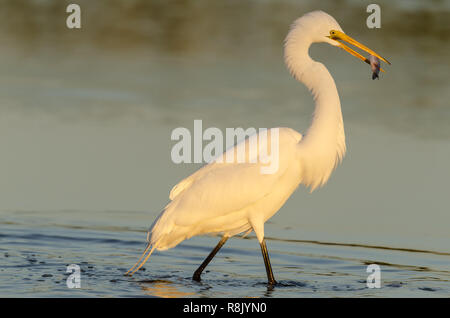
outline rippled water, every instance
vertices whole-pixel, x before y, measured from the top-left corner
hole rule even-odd
[[[258,243],[255,238],[244,239],[237,237],[229,240],[203,274],[201,283],[191,281],[193,272],[219,240],[215,237],[198,237],[184,242],[177,247],[168,251],[154,253],[147,264],[131,278],[122,276],[134,263],[144,247],[145,234],[137,224],[148,219],[148,215],[137,212],[95,212],[60,211],[55,212],[18,212],[2,213],[1,234],[0,295],[10,297],[57,297],[104,296],[137,297],[144,296],[167,297],[354,297],[358,296],[379,297],[449,297],[450,254],[416,250],[403,250],[394,248],[321,242],[277,239],[269,236],[267,240],[275,275],[279,284],[272,290],[267,289],[265,271]],[[367,265],[374,263],[381,267],[381,289],[367,289]],[[66,284],[69,274],[65,271],[69,264],[78,264],[81,269],[81,289],[69,289]],[[94,221],[90,226],[73,219],[89,219],[93,216],[101,225]],[[275,224],[268,224],[269,232],[283,231]],[[61,223],[62,218],[71,221]]]
[[[66,29],[58,12],[66,12],[60,1],[23,2],[7,1],[0,2],[0,58],[0,296],[38,296],[275,297],[373,296],[378,297],[450,297],[450,222],[448,190],[450,150],[450,132],[448,36],[449,1],[436,1],[428,6],[419,1],[382,2],[382,29],[369,31],[365,26],[366,9],[359,1],[327,2],[263,1],[173,1],[116,1],[114,7],[102,1],[79,1],[86,10],[81,32]],[[130,279],[121,275],[136,262],[144,246],[145,232],[167,202],[170,188],[201,165],[175,165],[170,159],[171,131],[178,127],[193,128],[193,120],[202,118],[204,127],[290,127],[304,133],[312,116],[312,99],[307,90],[290,77],[282,62],[282,42],[291,21],[305,12],[320,8],[334,15],[345,31],[393,62],[379,80],[371,81],[369,67],[345,53],[321,44],[311,48],[311,56],[325,63],[336,80],[342,103],[348,153],[342,165],[338,167],[326,187],[310,194],[301,187],[267,224],[265,229],[275,277],[280,283],[273,291],[267,291],[264,265],[256,239],[230,238],[204,274],[202,284],[190,280],[193,272],[219,240],[215,237],[195,237],[166,252],[155,252],[143,270]],[[381,265],[381,289],[366,288],[367,264]],[[81,265],[81,290],[68,289],[66,265]]]

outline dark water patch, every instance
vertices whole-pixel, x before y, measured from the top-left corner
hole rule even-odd
[[[431,292],[435,292],[439,290],[434,288],[428,287],[419,287],[420,290]]]
[[[295,243],[304,243],[322,245],[334,246],[351,247],[356,247],[372,249],[376,249],[396,251],[416,253],[421,253],[439,255],[450,256],[450,253],[436,251],[416,249],[405,248],[395,247],[382,246],[378,245],[371,245],[363,244],[349,243],[329,242],[313,240],[305,240],[283,239],[271,237],[266,237],[266,240]]]
[[[277,280],[277,283],[271,287],[272,290],[280,288],[310,288],[312,287],[308,283],[296,281],[281,280]],[[261,280],[263,281],[256,282],[251,286],[257,288],[264,287],[269,287],[269,285],[267,281]]]
[[[426,276],[421,276],[417,277],[413,277],[412,280],[423,281],[443,281],[443,279],[442,277]],[[450,276],[447,276],[447,279],[444,281],[449,281],[450,277]]]
[[[336,276],[345,276],[349,275],[348,273],[340,272],[331,271],[329,272],[317,272],[313,274],[316,276],[327,276],[331,277]]]
[[[450,274],[450,271],[444,270],[440,270],[432,269],[428,267],[424,266],[418,266],[399,264],[385,262],[375,261],[376,260],[368,261],[367,260],[362,263],[366,265],[375,264],[390,267],[390,269],[384,269],[384,271],[393,271],[398,272],[406,269],[409,270],[417,272],[434,272],[438,271],[443,273]]]
[[[59,235],[50,235],[35,233],[26,234],[18,235],[12,234],[4,235],[5,238],[12,239],[17,239],[26,240],[30,242],[46,242],[50,241],[51,242],[65,241],[76,242],[88,242],[93,243],[115,245],[113,244],[128,245],[135,245],[139,244],[142,245],[142,241],[131,241],[116,239],[109,238],[107,239],[103,238],[87,237],[63,236]],[[9,242],[10,244],[16,242]]]
[[[405,283],[401,282],[392,282],[384,285],[385,287],[400,288],[406,285]]]
[[[307,283],[298,281],[288,281],[280,280],[282,281],[277,281],[276,287],[278,288],[291,287],[297,287],[299,288],[310,287]]]

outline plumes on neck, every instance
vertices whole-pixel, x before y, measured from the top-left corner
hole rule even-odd
[[[313,96],[315,107],[313,118],[311,124],[304,137],[298,144],[299,154],[303,170],[302,183],[313,190],[327,182],[332,172],[345,154],[346,150],[344,128],[339,96],[334,80],[324,65],[311,59],[308,52],[310,45],[317,41],[310,35],[314,33],[315,25],[309,24],[307,19],[299,18],[293,25],[285,41],[285,62],[292,75],[309,89]]]

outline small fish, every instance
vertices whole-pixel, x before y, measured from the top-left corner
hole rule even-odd
[[[379,79],[380,66],[381,62],[380,61],[376,56],[370,55],[368,59],[369,60],[372,72],[372,79],[378,78]]]

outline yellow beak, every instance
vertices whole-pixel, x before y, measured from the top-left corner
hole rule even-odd
[[[363,56],[343,43],[341,42],[344,41],[376,57],[390,65],[391,63],[387,60],[375,52],[364,45],[360,43],[344,33],[336,30],[330,31],[330,36],[326,36],[329,38],[337,41],[341,44],[338,46],[354,56],[367,63],[370,64],[369,59]],[[381,67],[381,71],[385,72],[384,71]]]

